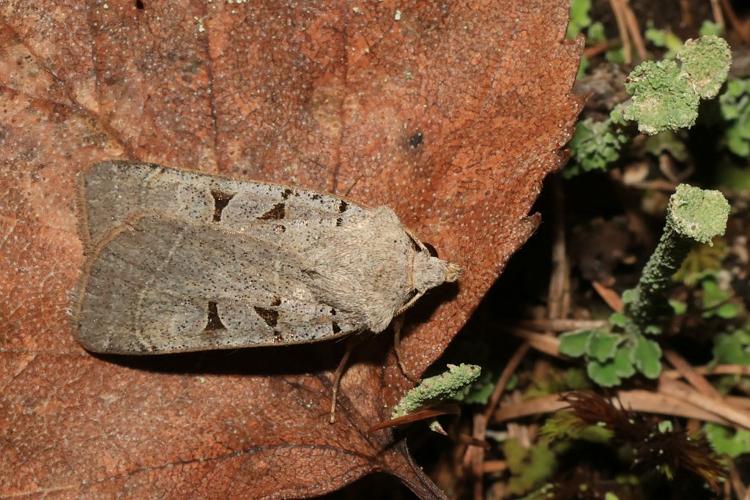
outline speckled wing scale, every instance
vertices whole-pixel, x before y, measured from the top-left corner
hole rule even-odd
[[[80,175],[81,230],[86,250],[86,262],[73,309],[78,339],[90,351],[135,354],[163,353],[313,342],[366,330],[383,331],[397,311],[435,285],[456,279],[459,270],[454,265],[430,256],[423,244],[409,235],[388,207],[365,208],[334,196],[277,185],[240,181],[135,162],[114,161],[96,164]]]

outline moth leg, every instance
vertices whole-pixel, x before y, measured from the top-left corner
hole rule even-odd
[[[405,368],[401,354],[400,347],[401,333],[404,323],[404,319],[403,315],[399,315],[394,318],[392,325],[393,325],[394,339],[394,351],[399,368],[403,375],[413,383],[418,383],[419,379],[411,376]]]
[[[335,413],[338,391],[341,379],[348,366],[348,361],[355,347],[360,344],[361,340],[360,336],[355,334],[347,340],[345,352],[338,365],[334,373],[334,377],[331,400],[331,404],[329,422],[331,424],[335,423]]]
[[[394,313],[394,317],[397,318],[401,316],[403,312],[404,312],[413,306],[424,294],[418,292],[411,298],[410,298],[408,302],[402,306]]]

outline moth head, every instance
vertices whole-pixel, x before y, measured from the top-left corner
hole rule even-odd
[[[416,254],[414,258],[413,271],[413,286],[418,292],[422,293],[445,282],[453,282],[457,280],[460,274],[460,268],[455,264],[440,259],[431,255],[426,248]]]

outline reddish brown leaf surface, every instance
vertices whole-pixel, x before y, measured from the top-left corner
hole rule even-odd
[[[381,420],[409,383],[396,367],[387,336],[367,341],[344,378],[336,425],[327,425],[332,370],[342,352],[342,343],[134,359],[91,356],[73,341],[66,312],[84,257],[76,229],[75,174],[96,160],[130,158],[340,193],[370,205],[389,204],[420,237],[464,269],[459,287],[434,293],[408,314],[403,350],[407,370],[418,376],[441,354],[517,247],[523,243],[536,224],[526,217],[544,176],[559,164],[558,149],[567,141],[578,106],[569,93],[577,65],[579,46],[563,43],[568,5],[547,0],[500,0],[484,2],[264,2],[113,0],[57,2],[0,0],[0,66],[0,496],[48,493],[64,495],[295,497],[328,492],[375,470],[396,474],[421,496],[436,494],[411,461],[403,445],[393,446],[388,430],[368,436],[367,429]]]

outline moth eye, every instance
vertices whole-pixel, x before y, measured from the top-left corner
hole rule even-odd
[[[214,208],[213,221],[217,222],[221,220],[222,212],[229,202],[234,196],[234,194],[228,193],[223,192],[218,190],[212,190],[211,193],[214,199]]]
[[[264,220],[277,220],[284,219],[285,215],[285,203],[277,203],[270,209],[265,213],[257,219]]]
[[[219,316],[217,308],[217,303],[213,301],[209,301],[208,304],[207,323],[204,330],[208,331],[225,330],[226,328],[223,324]]]

